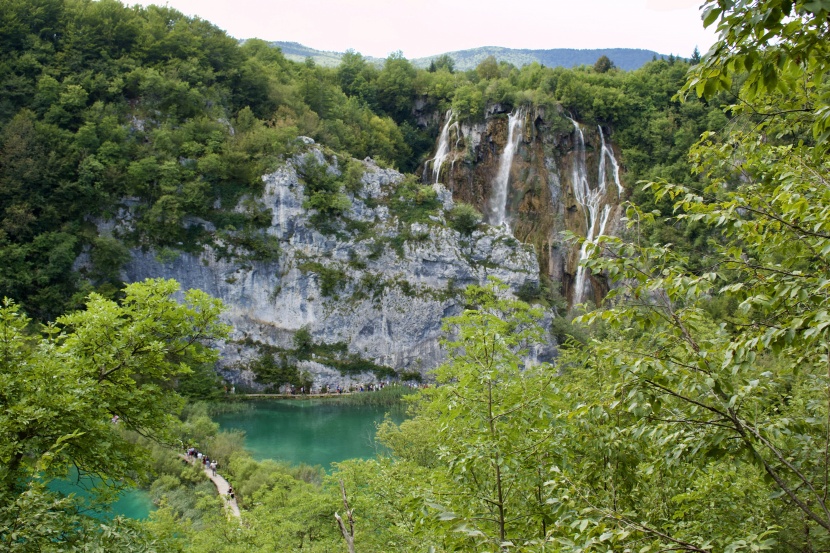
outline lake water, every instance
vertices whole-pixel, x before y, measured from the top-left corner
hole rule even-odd
[[[104,513],[95,511],[94,515],[103,519],[110,519],[119,515],[134,519],[147,519],[151,511],[155,508],[147,492],[137,489],[127,489],[122,492],[117,501],[112,504],[112,511]],[[68,495],[72,493],[81,498],[87,498],[91,496],[89,490],[95,480],[90,477],[77,481],[77,472],[73,471],[70,479],[64,480],[54,480],[48,484],[49,489]]]
[[[390,409],[382,407],[349,405],[335,399],[311,399],[307,400],[260,400],[250,401],[245,411],[214,416],[222,430],[243,430],[246,434],[246,446],[257,460],[271,459],[284,460],[294,464],[320,465],[327,469],[331,463],[354,458],[370,458],[376,455],[379,447],[374,438],[377,425]],[[123,491],[111,512],[97,515],[105,519],[120,515],[135,519],[146,519],[154,507],[148,493],[142,490],[132,489]],[[87,498],[90,481],[78,483],[71,479],[51,482],[49,488],[66,494],[73,493]],[[391,419],[400,423],[404,417],[399,409],[392,412]]]
[[[246,434],[246,446],[256,460],[271,459],[285,460],[293,464],[321,465],[328,470],[330,463],[355,458],[367,459],[376,456],[379,447],[374,438],[377,424],[383,420],[388,408],[374,406],[350,405],[335,399],[310,399],[306,400],[256,400],[250,402],[250,409],[242,412],[224,414],[214,417],[222,430],[243,430]],[[400,410],[395,410],[391,416],[394,421],[401,422],[404,418]]]

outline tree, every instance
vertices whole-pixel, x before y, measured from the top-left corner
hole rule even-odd
[[[598,58],[593,67],[596,73],[605,73],[614,67],[613,63],[607,56],[603,55]]]
[[[363,56],[352,49],[348,49],[343,55],[340,63],[337,69],[337,79],[344,93],[350,96],[360,93],[355,87],[358,82],[358,77],[367,70],[367,62]]]
[[[415,68],[399,51],[390,55],[386,60],[383,67],[378,76],[376,83],[378,104],[381,110],[399,123],[409,118],[415,93],[414,83],[416,74]]]
[[[812,130],[813,138],[825,145],[830,137],[830,91],[826,85],[826,76],[830,66],[830,45],[827,40],[827,21],[830,5],[822,1],[800,0],[710,0],[704,7],[704,25],[708,27],[717,21],[717,29],[721,37],[695,69],[684,90],[708,98],[724,90],[734,92],[733,84],[742,99],[730,108],[737,113],[759,113],[774,121],[776,115],[788,114],[788,125],[801,124]]]
[[[438,455],[446,466],[450,485],[429,487],[420,492],[437,511],[438,525],[443,527],[445,541],[461,540],[458,547],[506,547],[512,540],[515,544],[545,539],[549,521],[541,494],[550,460],[543,446],[553,431],[548,403],[554,374],[549,365],[528,363],[527,356],[531,349],[546,342],[540,324],[541,312],[508,296],[505,285],[494,282],[486,286],[470,286],[466,292],[467,308],[463,314],[444,321],[447,338],[444,343],[449,353],[447,362],[434,371],[438,386],[426,391],[418,408],[418,418],[434,421]]]
[[[644,490],[658,473],[663,496],[621,507],[600,490],[563,471],[555,486],[583,497],[588,529],[599,521],[615,523],[614,539],[648,538],[657,546],[693,551],[764,549],[813,551],[830,546],[830,483],[827,476],[830,446],[830,307],[825,290],[830,273],[830,202],[827,146],[830,106],[825,73],[830,64],[826,2],[712,1],[705,6],[706,25],[718,20],[721,39],[694,70],[685,88],[709,99],[723,89],[737,95],[739,102],[729,108],[734,120],[725,134],[706,133],[691,153],[695,171],[708,186],[655,183],[648,186],[657,200],[670,199],[679,220],[696,222],[717,230],[720,236],[709,245],[710,262],[704,267],[667,244],[643,245],[602,237],[588,265],[592,271],[604,271],[620,284],[609,295],[607,309],[587,315],[582,321],[605,326],[609,330],[569,361],[600,369],[611,385],[604,394],[592,397],[596,409],[627,422],[619,428],[627,443],[639,439],[638,464],[627,468],[627,479]],[[630,205],[626,217],[634,230],[654,216]],[[588,428],[599,428],[599,418],[586,409],[580,415]],[[707,498],[709,511],[695,512],[694,503]],[[672,508],[662,512],[652,507],[659,500]]]
[[[434,72],[444,70],[451,74],[454,73],[455,63],[454,59],[448,54],[442,54],[430,62],[429,72]]]
[[[22,542],[34,550],[42,545],[75,538],[59,530],[73,504],[68,500],[54,501],[41,482],[65,476],[72,466],[82,475],[96,475],[111,485],[129,483],[146,471],[146,453],[120,430],[127,429],[157,440],[171,440],[169,424],[182,403],[174,389],[176,379],[191,372],[190,365],[215,361],[216,355],[209,342],[226,336],[228,328],[217,320],[222,304],[199,291],[187,291],[181,304],[173,297],[180,290],[176,281],[149,280],[126,286],[119,304],[93,293],[87,300],[86,309],[59,317],[55,323],[30,333],[31,322],[10,299],[0,309],[0,445],[0,503],[14,507],[2,510],[0,541],[8,547]],[[37,528],[27,526],[23,518],[35,512],[44,513]]]
[[[477,120],[483,117],[485,104],[482,92],[478,88],[473,85],[465,85],[456,89],[452,103],[452,108],[454,112],[460,119],[469,121],[472,120]]]
[[[500,71],[498,62],[494,56],[490,55],[477,65],[476,71],[480,79],[486,80],[498,78],[500,75]]]
[[[695,46],[691,57],[689,60],[691,65],[696,65],[700,63],[702,58],[699,50],[697,46]]]

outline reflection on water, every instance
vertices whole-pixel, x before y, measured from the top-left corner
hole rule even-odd
[[[378,446],[374,439],[377,424],[382,421],[389,409],[375,406],[350,405],[334,400],[259,400],[251,402],[251,409],[241,412],[218,415],[216,419],[222,430],[243,430],[246,434],[246,446],[252,453],[255,459],[280,459],[296,464],[303,463],[328,467],[330,463],[355,458],[367,459],[376,455]],[[396,409],[390,415],[394,421],[401,422],[404,416]]]

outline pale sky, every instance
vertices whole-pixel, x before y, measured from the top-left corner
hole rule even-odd
[[[153,4],[168,5],[186,14],[208,20],[237,38],[259,38],[270,41],[293,41],[316,49],[342,52],[350,48],[367,56],[383,57],[400,49],[408,59],[483,46],[536,49],[565,48],[641,48],[689,58],[696,46],[704,54],[715,40],[714,30],[703,30],[699,8],[704,0],[511,0],[304,0],[122,0],[129,4]]]

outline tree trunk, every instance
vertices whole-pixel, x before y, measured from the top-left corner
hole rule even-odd
[[[348,530],[340,515],[336,511],[334,515],[348,548],[349,553],[355,553],[354,542],[354,525],[353,512],[349,506],[342,478],[339,482],[345,511],[344,512],[348,521]]]

